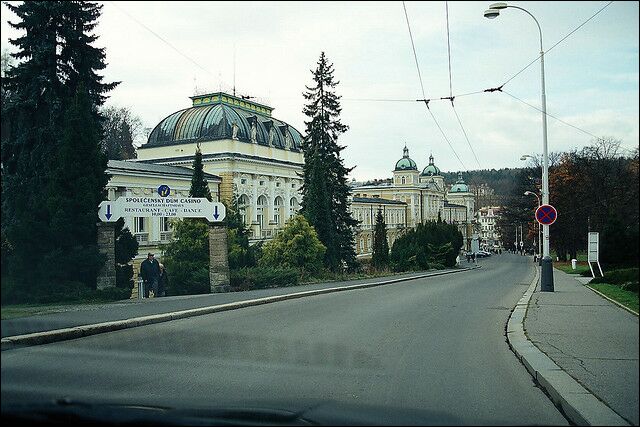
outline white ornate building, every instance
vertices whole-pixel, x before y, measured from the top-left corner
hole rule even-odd
[[[204,170],[208,175],[210,187],[217,200],[230,201],[235,197],[243,208],[244,223],[250,228],[252,242],[273,237],[300,208],[303,165],[302,136],[294,127],[272,117],[272,107],[220,92],[191,97],[192,105],[169,115],[152,130],[146,143],[138,149],[136,162],[120,162],[121,174],[109,183],[113,197],[134,190],[140,178],[130,176],[134,169],[155,170],[143,190],[148,192],[171,179],[177,191],[188,192],[189,184],[188,172],[192,166],[197,147],[201,148]],[[449,189],[431,155],[428,164],[420,173],[405,146],[402,157],[395,165],[392,179],[352,187],[351,213],[362,222],[357,229],[356,252],[361,256],[371,254],[373,225],[378,208],[384,212],[390,246],[403,231],[420,223],[441,219],[458,225],[465,238],[465,246],[469,247],[471,227],[474,217],[473,196],[460,176],[457,182]],[[146,237],[150,243],[170,237],[170,225],[165,221],[159,224],[146,224],[143,219],[129,218],[127,223],[142,243]]]
[[[405,228],[414,228],[418,224],[440,219],[447,222],[456,224],[463,235],[466,249],[470,247],[475,206],[474,197],[460,174],[456,183],[448,189],[439,168],[435,165],[433,156],[429,156],[429,163],[420,173],[415,162],[410,158],[408,149],[405,145],[403,152],[403,157],[396,163],[391,180],[381,180],[364,184],[352,183],[352,192],[354,200],[361,198],[370,200],[370,209],[378,205],[375,201],[379,199],[404,203],[406,206],[405,223],[392,222],[386,222],[395,226],[388,226],[389,234],[397,237]],[[368,240],[370,232],[362,226],[356,239],[358,243],[363,237]],[[361,252],[358,244],[357,254],[363,254],[368,252]],[[357,209],[366,208],[360,204]],[[355,216],[358,220],[358,215],[354,209]]]
[[[487,206],[479,209],[477,213],[477,220],[479,228],[478,236],[480,241],[480,246],[482,249],[489,250],[497,249],[502,247],[501,237],[496,227],[496,222],[499,217],[501,208],[497,206]]]
[[[220,92],[192,97],[192,106],[169,115],[153,129],[146,144],[138,149],[138,160],[147,163],[191,167],[197,146],[201,147],[204,171],[220,177],[220,200],[230,201],[235,196],[244,210],[245,223],[249,226],[252,241],[272,237],[300,207],[302,180],[301,176],[304,159],[301,151],[302,135],[293,127],[271,116],[273,108]]]

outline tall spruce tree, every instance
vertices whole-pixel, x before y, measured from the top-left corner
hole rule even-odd
[[[195,155],[193,166],[193,171],[191,185],[189,195],[191,197],[206,198],[210,201],[212,201],[212,197],[208,185],[206,178],[204,176],[203,164],[202,159],[202,153],[198,144]]]
[[[334,91],[339,82],[334,79],[334,70],[322,51],[318,61],[316,71],[312,71],[314,86],[306,86],[307,91],[303,95],[308,102],[302,111],[310,120],[305,122],[306,132],[302,146],[305,162],[304,169],[304,181],[302,189],[303,196],[301,211],[316,230],[321,241],[327,248],[325,255],[325,266],[334,271],[341,269],[344,264],[351,270],[356,266],[354,242],[354,226],[358,223],[349,212],[349,189],[347,175],[352,169],[344,166],[340,153],[345,147],[338,145],[338,137],[347,130],[348,126],[342,124],[339,117],[341,110],[339,97]]]
[[[95,250],[95,220],[97,204],[104,192],[106,161],[94,148],[101,138],[97,107],[104,103],[107,92],[115,87],[117,83],[105,84],[96,72],[106,67],[104,50],[90,45],[98,38],[90,32],[96,27],[102,6],[95,3],[72,1],[32,1],[15,5],[4,3],[21,21],[9,25],[25,33],[9,42],[19,49],[13,56],[19,63],[7,71],[2,81],[4,99],[2,105],[2,221],[3,233],[11,248],[7,261],[7,274],[33,287],[40,284],[50,287],[58,282],[81,281],[90,284],[95,282]],[[62,267],[54,278],[50,273],[62,261],[75,263],[80,271]],[[53,183],[61,184],[60,173],[78,187],[70,190],[63,186],[58,188]],[[61,203],[62,191],[72,191],[79,199]],[[66,223],[76,227],[68,236],[62,231],[70,229],[61,223],[61,217]],[[45,258],[52,263],[33,262],[34,257]],[[76,148],[82,152],[70,154],[69,150]],[[67,250],[73,250],[72,257],[67,257]]]
[[[388,267],[389,261],[389,247],[387,237],[387,232],[386,225],[382,211],[379,207],[376,217],[376,221],[374,230],[373,243],[372,265],[377,269],[384,269]]]

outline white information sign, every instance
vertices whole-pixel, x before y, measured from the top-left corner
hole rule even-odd
[[[98,215],[102,221],[107,222],[117,221],[121,217],[159,217],[182,218],[190,217],[193,218],[205,218],[212,222],[221,222],[226,216],[226,210],[224,204],[217,202],[211,202],[204,198],[174,197],[123,196],[113,201],[103,201],[99,207]]]
[[[588,262],[599,262],[599,232],[588,232]]]
[[[588,235],[588,248],[587,246],[588,263],[593,277],[595,278],[595,273],[592,266],[592,263],[596,263],[598,267],[601,276],[603,276],[602,269],[599,262],[599,232],[589,232]]]

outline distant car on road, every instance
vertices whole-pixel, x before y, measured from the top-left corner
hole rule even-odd
[[[491,252],[481,250],[476,253],[477,258],[478,257],[487,257],[491,256]]]

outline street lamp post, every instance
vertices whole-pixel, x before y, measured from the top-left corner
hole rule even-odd
[[[542,204],[549,204],[548,162],[547,133],[546,102],[545,86],[544,67],[544,54],[541,28],[536,18],[529,12],[526,9],[516,6],[507,5],[507,3],[495,3],[490,5],[489,9],[484,12],[484,16],[489,19],[493,19],[500,15],[500,10],[508,8],[512,8],[520,10],[528,14],[535,22],[539,30],[540,48],[541,72],[541,85],[542,93],[541,97],[542,103],[543,141],[543,157],[542,180]],[[549,225],[543,225],[543,258],[541,276],[541,291],[554,292],[553,268],[549,248]]]
[[[541,231],[541,226],[538,222],[538,251],[539,265],[541,265],[541,257],[540,259],[541,251],[541,235],[540,237]],[[530,191],[526,191],[525,190],[524,195],[534,195],[536,198],[538,203],[538,207],[541,205],[540,198],[536,193]]]

